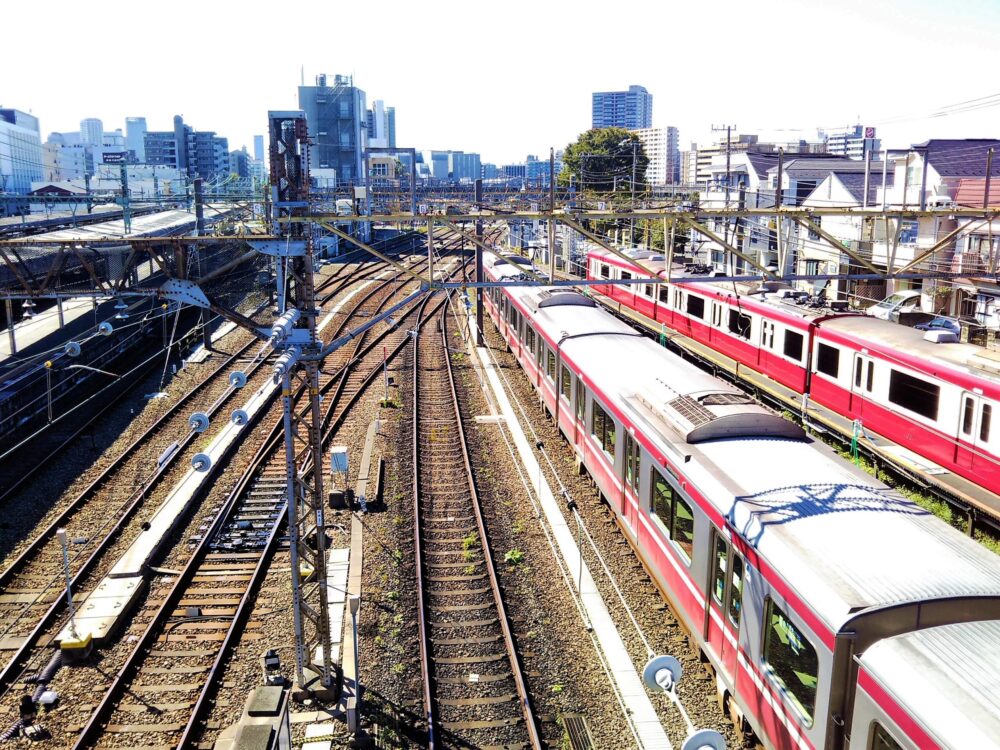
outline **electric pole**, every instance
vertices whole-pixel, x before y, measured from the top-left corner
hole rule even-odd
[[[475,246],[475,280],[479,285],[484,281],[482,248],[483,226],[481,218],[476,220],[475,231],[477,242]],[[478,347],[485,346],[483,331],[484,320],[483,311],[483,288],[477,285],[475,293],[476,297],[476,338]],[[481,213],[483,200],[483,183],[481,178],[475,180],[474,187],[474,196],[477,212]]]
[[[726,135],[726,169],[725,192],[725,208],[729,208],[731,181],[731,132],[736,126],[727,125],[717,127],[713,125],[712,132],[720,132],[725,129]]]
[[[329,618],[323,476],[322,416],[319,398],[319,373],[322,345],[317,332],[312,238],[304,231],[304,224],[287,220],[307,212],[309,187],[309,145],[305,113],[300,111],[269,111],[270,163],[275,232],[283,236],[265,252],[276,256],[278,269],[286,266],[287,271],[278,273],[279,295],[279,315],[271,329],[271,343],[281,353],[275,364],[275,378],[281,381],[284,413],[287,508],[290,545],[297,688],[296,697],[332,697],[336,689]],[[296,403],[292,393],[301,389],[302,399]],[[287,293],[282,295],[286,274],[288,281]]]
[[[555,259],[555,234],[554,211],[554,148],[550,146],[549,177],[549,214],[547,230],[548,230],[548,246],[550,266],[550,281],[555,281],[555,272],[556,268]]]

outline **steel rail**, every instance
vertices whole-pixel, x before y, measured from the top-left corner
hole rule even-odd
[[[447,314],[442,317],[441,333],[450,393],[463,464],[485,564],[504,642],[531,746],[537,750],[543,747],[538,725],[511,630],[507,613],[492,556],[492,552],[482,514],[481,503],[475,484],[465,431],[462,422],[461,413],[447,341]],[[413,445],[412,449],[413,477],[414,544],[416,564],[418,642],[421,662],[421,675],[428,734],[428,748],[435,750],[443,745],[439,740],[435,704],[426,608],[429,598],[424,585],[424,559],[422,539],[421,484],[420,441],[419,350],[415,346],[413,368]]]
[[[101,703],[96,707],[74,746],[78,748],[86,747],[100,732],[102,719],[113,711],[117,701],[128,689],[128,681],[136,671],[163,623],[172,611],[207,553],[212,539],[229,519],[239,499],[253,478],[263,468],[263,464],[281,445],[282,420],[278,418],[261,448],[257,452],[249,470],[245,473],[202,538],[187,564],[126,661],[105,693]],[[236,625],[245,618],[247,603],[256,589],[248,585],[240,604],[195,705],[178,747],[185,747],[191,734],[196,728],[197,720],[207,708],[207,701],[217,685],[213,685],[214,677],[221,668],[237,632]],[[358,313],[365,302],[377,292],[398,282],[398,274],[370,291],[352,311],[351,315]],[[338,382],[345,379],[349,364],[345,364],[319,390],[324,394]],[[327,433],[337,428],[342,419],[364,391],[363,386],[351,396],[350,405],[343,410],[334,427],[328,428]],[[256,567],[251,579],[251,584],[259,584],[267,570],[263,560]],[[274,538],[284,522],[285,514],[281,513],[266,545],[273,551]],[[365,382],[369,384],[381,371],[381,362],[372,369]],[[388,329],[369,345],[368,352],[392,331]],[[394,352],[394,356],[410,341],[407,335]],[[342,330],[350,316],[346,316],[338,328]],[[296,393],[297,398],[305,390],[302,384]]]
[[[25,662],[39,639],[53,624],[65,605],[65,599],[60,597],[53,601],[32,630],[0,671],[0,693],[6,693],[17,679]],[[129,506],[120,514],[116,522],[72,577],[71,583],[75,588],[80,585],[144,500],[151,484],[147,484],[138,492]],[[164,466],[158,469],[153,479],[160,477],[181,453],[183,449],[178,449]],[[31,545],[36,553],[46,541],[51,540],[51,533],[47,535],[39,535]],[[362,279],[347,279],[324,299],[329,299],[344,289],[348,284]],[[336,330],[343,330],[351,316],[346,316],[338,325]],[[12,565],[4,574],[8,583],[10,576],[17,574]],[[15,563],[20,566],[24,564],[27,556],[21,555]],[[57,521],[65,521],[69,514],[63,513]],[[190,433],[188,439],[192,438],[194,433]],[[256,343],[252,341],[247,348]],[[50,527],[56,526],[56,521]],[[376,287],[372,293],[380,288]]]

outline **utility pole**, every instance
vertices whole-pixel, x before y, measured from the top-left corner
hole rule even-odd
[[[204,222],[203,191],[203,178],[197,176],[193,182],[195,216],[196,218],[196,236],[203,236],[205,227]]]
[[[548,237],[548,246],[550,266],[550,281],[555,282],[555,234],[554,211],[554,148],[550,147],[549,180],[549,200]]]
[[[475,231],[477,242],[475,246],[475,281],[480,284],[484,281],[483,264],[483,251],[481,245],[483,234],[483,226],[481,218],[477,218],[475,226]],[[483,331],[484,322],[483,307],[483,287],[476,285],[476,339],[478,348],[485,346]],[[474,180],[474,197],[478,213],[482,211],[483,187],[482,178]]]
[[[989,206],[989,199],[991,183],[991,175],[994,152],[994,148],[990,147],[987,153],[986,170],[984,189],[983,208],[988,210]]]
[[[322,345],[317,332],[312,238],[304,231],[304,224],[287,220],[306,212],[309,188],[309,145],[305,114],[300,111],[271,111],[269,117],[271,185],[273,193],[274,231],[284,236],[270,250],[280,264],[288,264],[287,308],[271,328],[271,343],[282,353],[275,364],[275,377],[281,380],[284,414],[287,506],[290,547],[297,687],[296,698],[332,697],[336,689],[329,616],[326,553],[325,495],[323,485],[324,465],[321,406],[319,399],[319,373]],[[296,404],[292,393],[301,385],[304,397]]]
[[[633,139],[632,144],[633,157],[632,162],[632,175],[630,197],[630,211],[635,212],[635,190],[636,176],[637,154],[638,141]],[[635,218],[633,215],[630,219],[630,228],[629,243],[630,247],[635,246],[635,236],[634,232]]]
[[[127,168],[127,160],[123,159],[120,166],[120,175],[122,195],[123,221],[124,234],[129,234],[131,230],[131,209],[130,205]]]
[[[726,135],[726,170],[725,193],[725,208],[729,208],[731,181],[731,132],[736,126],[727,125],[717,127],[713,125],[712,132],[720,132],[725,129]]]

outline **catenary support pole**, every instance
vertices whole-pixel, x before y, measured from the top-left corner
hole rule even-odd
[[[476,282],[481,283],[485,280],[483,270],[483,253],[481,245],[483,234],[483,225],[481,219],[477,219],[475,228],[476,236],[479,241],[476,245],[475,256],[475,276]],[[476,288],[476,312],[477,346],[481,347],[485,345],[483,333],[484,320],[483,309],[483,290],[481,286]],[[483,191],[482,179],[476,179],[475,184],[475,199],[477,211],[482,211]]]

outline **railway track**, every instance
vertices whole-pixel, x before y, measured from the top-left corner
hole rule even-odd
[[[0,671],[0,690],[8,690],[23,672],[39,642],[59,621],[64,609],[62,552],[55,535],[56,528],[66,528],[74,542],[70,564],[74,588],[78,593],[123,531],[148,504],[148,500],[168,472],[180,459],[199,433],[190,431],[142,484],[123,499],[117,491],[118,471],[127,459],[148,445],[160,431],[177,427],[176,420],[209,384],[248,353],[257,344],[251,341],[214,370],[144,432],[55,518],[41,531],[0,575],[0,636],[16,647]],[[330,278],[323,287],[334,286],[320,298],[327,303],[352,284],[366,280],[370,284],[384,263],[362,273],[339,281]],[[363,318],[372,314],[361,309],[382,290],[394,286],[402,274],[397,274],[360,294],[355,307]],[[220,411],[238,390],[231,386],[205,412],[210,416]],[[334,338],[345,329],[353,315],[348,312],[331,328]],[[265,361],[261,357],[247,373],[249,378]]]
[[[448,349],[447,314],[438,317],[439,332],[421,337],[413,356],[413,457],[414,539],[417,562],[418,624],[428,748],[542,748],[541,738],[500,589],[471,466]]]
[[[282,541],[286,509],[282,429],[279,419],[273,425],[250,465],[162,601],[76,741],[76,748],[92,747],[98,742],[125,747],[191,746],[218,688],[225,661],[236,642],[259,627],[250,613],[275,554]],[[389,359],[397,355],[412,340],[407,326],[421,327],[431,297],[425,297],[422,303],[401,315],[397,326],[377,332],[373,328],[328,359],[320,389],[324,399],[323,440],[330,441],[366,390],[382,373],[383,346]],[[407,283],[390,283],[393,292],[378,299],[373,295],[355,307],[354,318],[372,317],[407,289]],[[435,312],[444,304],[443,298],[434,305]]]
[[[109,389],[100,407],[88,414],[85,418],[61,423],[47,427],[48,436],[46,445],[37,447],[30,452],[20,451],[18,455],[18,466],[8,468],[0,463],[0,476],[7,478],[0,492],[0,507],[19,492],[25,489],[40,471],[46,470],[73,442],[81,438],[96,423],[132,392],[132,386]],[[399,249],[409,244],[411,251],[420,238],[418,234],[407,234],[399,237],[388,243],[384,250]],[[137,371],[132,385],[142,382],[143,377],[156,369],[161,355],[157,355],[144,361],[141,372]],[[345,262],[333,276],[323,282],[326,287],[336,281],[343,282],[349,265]],[[342,256],[341,262],[351,258],[364,258],[364,251],[359,250]],[[374,262],[368,276],[387,266],[383,262]],[[331,294],[339,293],[339,286]]]

